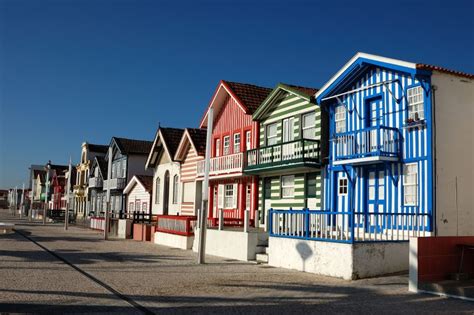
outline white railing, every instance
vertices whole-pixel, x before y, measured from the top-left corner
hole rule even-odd
[[[103,180],[99,177],[91,177],[93,178],[89,178],[89,184],[88,184],[90,188],[99,188],[103,186]]]
[[[243,168],[243,153],[237,153],[235,154],[227,155],[211,158],[210,163],[210,175],[219,175],[240,172],[242,172]],[[198,161],[196,167],[198,177],[199,176],[204,176],[205,166],[205,161]]]
[[[320,156],[320,142],[317,140],[302,139],[289,142],[264,147],[247,151],[247,167],[253,167],[268,164],[279,164],[283,162],[301,161],[303,160],[319,162]]]
[[[372,156],[387,156],[394,157],[399,156],[400,150],[400,137],[398,129],[382,126],[378,126],[336,135],[333,140],[334,144],[334,156],[336,160],[341,159],[345,159],[360,158]]]
[[[431,227],[430,216],[427,214],[405,213],[356,213],[306,210],[270,210],[270,235],[278,237],[300,238],[304,239],[352,243],[357,242],[380,241],[408,241],[410,237],[429,236]]]
[[[111,178],[113,179],[104,180],[103,183],[103,188],[106,189],[123,189],[126,185],[126,179],[124,178]]]

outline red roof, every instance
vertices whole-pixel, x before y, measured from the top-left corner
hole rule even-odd
[[[468,78],[469,79],[474,79],[474,74],[471,74],[459,71],[448,69],[443,67],[419,63],[416,65],[417,69],[421,69],[425,70],[436,71],[454,75]]]
[[[271,88],[262,87],[250,84],[227,81],[221,81],[233,92],[243,106],[247,108],[249,112],[248,114],[253,114],[254,112],[266,98],[272,90]]]

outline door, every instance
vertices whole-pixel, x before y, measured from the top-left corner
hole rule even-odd
[[[269,228],[267,220],[268,216],[268,212],[271,207],[271,178],[264,178],[263,181],[263,211],[261,215],[260,220],[261,224],[264,225],[265,231],[269,231]]]
[[[305,185],[306,193],[306,207],[311,210],[318,210],[317,207],[317,197],[316,199],[317,193],[317,173],[308,173],[310,174],[306,174],[306,181]]]
[[[165,174],[164,181],[164,185],[163,192],[164,190],[163,203],[163,213],[164,215],[168,215],[169,211],[169,194],[170,188],[169,190],[170,182],[170,176],[169,171],[166,171]]]
[[[366,228],[370,227],[371,231],[375,231],[379,229],[382,225],[383,221],[382,216],[377,214],[385,213],[385,209],[386,205],[385,200],[385,172],[384,168],[380,166],[375,167],[369,168],[367,170],[367,192],[366,223],[367,221]]]
[[[282,160],[288,160],[293,158],[294,151],[294,143],[289,143],[287,142],[292,142],[294,139],[294,118],[292,117],[283,120],[283,129],[282,142],[288,144],[283,144],[282,149]]]
[[[374,152],[378,151],[379,145],[377,139],[378,127],[383,125],[383,118],[384,114],[383,103],[382,98],[379,97],[371,99],[367,102],[368,119],[366,122],[366,127],[372,127],[369,134],[369,139],[368,148],[369,152]]]

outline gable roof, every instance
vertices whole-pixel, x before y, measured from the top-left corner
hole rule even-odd
[[[474,74],[470,74],[458,71],[446,69],[446,68],[418,63],[409,62],[380,56],[359,52],[351,58],[336,74],[331,77],[315,95],[317,102],[319,103],[333,90],[335,90],[336,86],[342,81],[355,75],[363,70],[366,65],[374,65],[391,68],[414,75],[419,74],[430,74],[434,71],[436,71],[463,77],[470,79],[474,79]]]
[[[162,147],[158,145],[158,140],[162,139],[161,140],[164,149],[167,150],[172,161],[175,155],[181,139],[185,129],[174,128],[170,128],[158,127],[153,144],[148,156],[146,163],[146,168],[148,168],[156,165],[156,161],[159,152]]]
[[[305,87],[287,84],[279,83],[266,98],[261,104],[255,112],[253,116],[253,120],[258,120],[262,118],[281,98],[288,93],[294,94],[295,95],[310,102],[314,102],[313,96],[319,89],[309,87]]]
[[[87,144],[89,152],[101,153],[106,154],[109,146],[108,145],[104,145],[92,144],[89,143]]]
[[[102,179],[107,179],[107,174],[108,164],[105,158],[95,156],[93,164],[97,165],[102,176]]]
[[[117,145],[119,149],[122,154],[129,154],[148,155],[149,152],[153,143],[151,141],[131,139],[115,137],[111,138]]]
[[[147,192],[151,194],[152,193],[153,183],[153,176],[139,175],[134,175],[130,181],[128,183],[124,189],[124,194],[129,194],[135,186],[136,184],[140,184]]]
[[[174,158],[176,160],[181,161],[184,156],[185,150],[187,147],[187,143],[189,142],[199,156],[205,156],[206,146],[206,140],[207,130],[203,128],[202,129],[194,128],[186,128],[181,139]]]
[[[214,94],[202,119],[199,127],[204,128],[207,126],[207,117],[210,107],[217,108],[216,112],[222,106],[228,96],[232,97],[245,114],[252,115],[262,102],[272,90],[271,88],[263,87],[251,84],[221,80],[218,85]],[[218,115],[215,112],[215,117]]]

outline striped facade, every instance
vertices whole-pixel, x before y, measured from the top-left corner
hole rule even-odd
[[[323,101],[323,106],[328,108],[330,123],[330,143],[328,171],[324,181],[325,189],[324,201],[326,208],[339,212],[372,213],[406,213],[427,214],[425,224],[426,228],[431,228],[432,196],[433,182],[432,178],[431,111],[431,84],[429,75],[414,74],[394,65],[382,65],[368,61],[357,74],[347,79],[342,74],[340,80],[333,84],[324,97],[328,97],[338,93],[344,95],[326,100],[320,95],[318,101]],[[345,130],[343,134],[356,134],[378,124],[379,128],[392,128],[398,134],[399,142],[395,160],[386,160],[382,157],[372,162],[359,159],[338,160],[336,138],[341,134],[336,132],[336,124],[335,120],[337,107],[345,107]],[[422,87],[424,118],[414,127],[409,127],[408,101],[407,90],[416,87]],[[404,170],[409,165],[416,165],[416,202],[408,201],[404,196],[404,177]],[[378,114],[374,114],[371,105],[375,99],[379,104],[377,108]],[[347,182],[347,190],[342,188]]]
[[[320,209],[322,205],[322,173],[320,167],[299,167],[289,162],[283,165],[262,171],[259,175],[258,208],[261,215],[259,220],[264,223],[266,214],[269,209],[287,209],[300,210],[304,208],[316,209]],[[284,143],[283,128],[283,120],[289,118],[293,118],[293,126],[290,127],[292,134],[291,138],[296,140],[305,138],[322,141],[322,114],[320,108],[308,97],[303,97],[299,94],[283,89],[279,86],[274,91],[273,99],[269,99],[263,105],[268,109],[262,109],[261,113],[257,118],[260,123],[259,134],[259,142],[260,148],[269,147],[267,129],[270,124],[276,123],[276,144]],[[282,193],[282,176],[289,176],[294,175],[294,191],[292,197],[286,199]],[[314,113],[314,125],[312,130],[313,134],[309,135],[303,136],[302,124],[303,115]]]
[[[197,194],[201,195],[196,179],[196,168],[197,162],[204,159],[204,156],[199,156],[195,150],[192,145],[188,144],[188,148],[184,158],[181,164],[181,190],[182,194],[181,211],[182,215],[196,215],[196,200]]]

